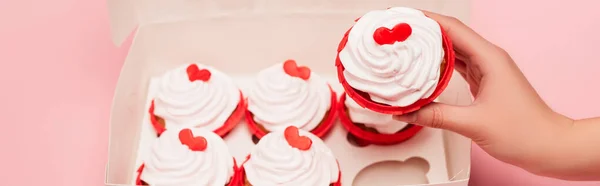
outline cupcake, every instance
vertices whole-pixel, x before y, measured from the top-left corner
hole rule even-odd
[[[339,111],[339,117],[342,124],[348,131],[364,144],[390,145],[399,143],[409,139],[422,129],[422,126],[414,125],[392,119],[392,115],[380,113],[364,108],[358,104],[353,100],[348,98],[346,94],[342,94],[338,107]]]
[[[166,129],[201,128],[212,131],[221,136],[227,134],[241,119],[246,108],[245,101],[241,92],[227,75],[209,66],[198,64],[187,64],[167,72],[159,78],[158,89],[149,109],[151,122],[159,136]]]
[[[229,185],[234,186],[239,182],[234,173],[238,171],[235,161],[222,138],[210,131],[198,128],[186,129],[179,130],[167,130],[156,140],[150,150],[150,154],[145,158],[142,165],[138,170],[137,185],[185,186],[225,186]]]
[[[452,74],[454,63],[454,54],[451,43],[438,23],[424,15],[421,11],[415,9],[400,7],[396,7],[385,10],[378,10],[369,12],[357,20],[354,26],[346,33],[339,46],[336,62],[339,80],[348,96],[361,106],[380,113],[399,115],[417,110],[433,101],[446,87]]]
[[[336,94],[330,86],[325,80],[315,73],[311,72],[310,68],[303,66],[298,66],[294,60],[288,60],[283,63],[280,63],[263,70],[258,73],[256,82],[249,92],[248,97],[248,108],[246,114],[246,119],[252,133],[259,138],[272,131],[282,130],[289,126],[295,126],[306,131],[310,131],[316,135],[321,137],[327,133],[331,127],[335,119],[337,102]]]
[[[240,169],[239,176],[243,186],[273,186],[277,185],[294,186],[340,186],[341,173],[337,161],[332,152],[324,143],[320,138],[309,132],[301,130],[294,126],[289,126],[286,129],[272,132],[264,136],[253,149],[245,162]]]

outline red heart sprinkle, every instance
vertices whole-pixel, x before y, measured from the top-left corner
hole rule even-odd
[[[291,60],[286,60],[283,65],[284,71],[287,74],[293,77],[297,77],[298,73],[297,64],[295,61],[290,59]]]
[[[307,67],[299,67],[298,70],[298,77],[304,80],[308,80],[309,79],[311,74],[311,70]]]
[[[296,61],[290,59],[284,62],[283,67],[285,73],[293,77],[297,77],[302,79],[304,80],[308,80],[310,77],[311,72],[310,68],[309,68],[305,66],[299,67],[296,62]]]
[[[189,80],[192,82],[197,81],[195,80],[200,80],[205,82],[209,81],[211,76],[211,72],[209,70],[205,69],[200,70],[198,66],[196,64],[192,64],[187,67],[186,71],[188,75]]]
[[[402,42],[406,40],[411,34],[412,32],[412,28],[406,23],[401,23],[396,25],[391,29],[385,27],[381,27],[375,30],[374,35],[373,33],[373,38],[375,42],[381,45],[388,44],[393,44],[396,42]]]
[[[183,145],[184,145],[188,146],[190,150],[195,151],[204,151],[207,147],[207,142],[205,138],[201,136],[194,136],[191,129],[184,129],[179,132],[179,139]]]
[[[309,150],[312,144],[312,140],[309,138],[305,136],[300,136],[299,133],[299,129],[294,126],[290,126],[286,128],[284,132],[284,136],[289,145],[300,150],[304,151]]]

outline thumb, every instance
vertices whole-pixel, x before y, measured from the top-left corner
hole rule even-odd
[[[470,136],[470,134],[473,128],[470,127],[472,118],[471,113],[469,113],[469,107],[457,106],[448,105],[440,103],[431,103],[426,106],[414,112],[409,113],[402,115],[398,115],[394,116],[394,119],[405,122],[419,125],[428,127],[444,129],[459,133],[466,136]]]

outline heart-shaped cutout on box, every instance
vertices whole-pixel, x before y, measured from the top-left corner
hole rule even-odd
[[[182,129],[179,133],[179,139],[183,145],[184,145],[188,146],[190,150],[195,151],[204,151],[207,147],[207,142],[205,138],[201,136],[194,136],[192,130],[190,129]]]
[[[289,145],[300,150],[309,150],[312,144],[312,141],[309,137],[305,136],[300,136],[298,128],[294,126],[290,126],[286,128],[284,132],[284,136]]]

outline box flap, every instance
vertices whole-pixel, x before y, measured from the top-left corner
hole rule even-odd
[[[136,13],[134,0],[107,0],[107,7],[109,12],[109,16],[111,33],[111,37],[115,45],[120,46],[131,32],[132,32],[138,23],[138,19]]]
[[[419,9],[434,10],[440,13],[452,15],[464,21],[469,21],[464,19],[469,17],[469,13],[467,7],[459,7],[467,5],[469,0],[456,0],[452,1],[444,0],[192,0],[115,0],[107,0],[113,42],[117,45],[121,45],[130,33],[138,26],[149,24],[161,23],[203,18],[241,17],[246,16],[316,14],[323,15],[345,13],[364,13],[368,10],[377,9],[393,6],[412,6]]]
[[[108,9],[110,18],[111,33],[113,42],[117,45],[121,45],[127,37],[137,26],[154,23],[169,22],[192,19],[198,18],[203,16],[207,17],[227,15],[240,11],[249,12],[257,4],[266,4],[260,2],[265,0],[258,1],[250,0],[196,0],[192,1],[188,0],[171,0],[167,1],[163,0],[107,0]]]

